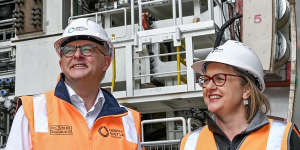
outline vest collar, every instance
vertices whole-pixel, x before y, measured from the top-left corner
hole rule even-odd
[[[104,102],[103,107],[97,118],[110,115],[119,115],[127,112],[127,110],[123,107],[121,107],[115,98],[110,93],[103,89],[101,89],[103,93],[105,100],[105,104]],[[63,73],[61,73],[57,84],[55,90],[54,95],[59,98],[71,104],[72,105],[69,94],[66,87],[65,82],[64,84],[65,77]]]
[[[257,112],[247,128],[242,134],[247,134],[256,130],[260,128],[269,123],[269,121],[266,115],[264,115],[264,113],[259,110]],[[207,123],[209,128],[211,131],[220,135],[222,135],[226,137],[224,133],[217,125],[215,121],[216,117],[215,115],[208,115]]]

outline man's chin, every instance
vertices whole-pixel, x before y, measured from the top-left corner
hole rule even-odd
[[[78,81],[87,79],[89,77],[85,74],[71,74],[73,75],[69,76],[70,79],[74,81]]]

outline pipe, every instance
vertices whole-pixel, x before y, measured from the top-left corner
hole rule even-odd
[[[180,58],[181,58],[179,53],[177,55],[177,72],[178,70],[177,75],[177,85],[181,85],[181,72],[180,74],[181,69]],[[180,51],[180,46],[177,46],[176,49],[177,52],[181,52]]]

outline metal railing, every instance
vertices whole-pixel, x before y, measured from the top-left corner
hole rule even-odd
[[[177,46],[176,48],[177,54],[177,72],[178,70],[177,77],[177,85],[181,85],[181,82],[185,82],[183,83],[187,84],[187,80],[181,76],[181,72],[180,74],[181,69],[181,65],[182,63],[185,67],[186,65],[187,67],[186,62],[180,55],[179,53],[183,47],[184,50],[185,47],[183,43],[182,42],[181,46]]]
[[[0,60],[0,76],[3,75],[14,74],[15,72],[15,60],[16,62],[15,57],[16,57],[15,48],[14,46],[3,46],[1,47],[0,48],[0,57],[1,55]]]
[[[6,143],[8,136],[6,133],[0,133],[0,149],[1,150],[1,148],[5,148]]]
[[[170,74],[178,74],[186,72],[186,70],[182,70],[177,68],[177,71],[176,68],[174,68],[174,71],[166,72],[154,73],[146,74],[142,74],[134,76],[132,77],[136,79],[138,78],[150,76],[156,76]],[[176,55],[177,56],[181,54],[186,54],[186,52],[184,51],[176,51],[178,52],[174,52],[162,54],[151,55],[147,56],[136,57],[132,58],[135,60],[136,59],[143,59],[155,57],[168,56]]]
[[[173,24],[174,26],[178,25],[182,25],[183,23],[182,6],[182,0],[177,0],[172,0],[172,14]],[[142,2],[142,0],[138,0],[138,9],[139,15],[138,13],[139,21],[139,31],[141,31],[143,30],[142,21],[142,11],[143,5],[147,5],[151,4],[160,3],[168,1],[169,0],[157,0]],[[208,6],[209,16],[209,20],[213,20],[214,18],[213,1],[217,1],[215,0],[208,0]],[[177,23],[177,18],[176,1],[177,1],[178,5],[178,19],[179,21]]]
[[[179,150],[180,148],[180,140],[167,140],[163,141],[158,141],[146,142],[142,142],[142,146],[144,149],[145,150]]]
[[[186,135],[187,131],[186,122],[185,118],[181,117],[175,117],[171,118],[154,119],[150,120],[143,120],[141,123],[141,127],[142,139],[141,146],[146,150],[179,150],[181,138],[172,140],[167,140],[153,141],[149,141],[145,142],[144,139],[144,125],[147,124],[164,123],[168,122],[181,121],[182,123],[182,132],[183,136]]]
[[[87,14],[82,15],[74,16],[69,17],[68,22],[70,23],[71,20],[81,18],[90,17],[94,17],[95,15],[95,21],[98,23],[100,23],[99,20],[101,21],[101,14],[110,14],[116,12],[123,11],[124,13],[124,26],[126,30],[127,28],[127,15],[126,8],[118,8],[120,9],[115,9],[104,11],[98,12]]]
[[[142,11],[143,5],[147,5],[151,4],[158,3],[166,2],[166,0],[155,0],[151,1],[143,2],[140,0],[138,0],[139,18],[139,30],[141,31],[143,30],[142,23]],[[177,25],[177,21],[176,20],[177,16],[176,15],[176,0],[172,0],[172,11],[173,25]],[[178,11],[179,17],[179,25],[182,24],[182,4],[181,0],[178,0],[178,7],[179,13]]]

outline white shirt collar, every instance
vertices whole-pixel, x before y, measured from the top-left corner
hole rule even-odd
[[[87,111],[84,104],[84,100],[78,95],[76,93],[72,88],[65,83],[67,89],[70,97],[70,100],[72,104],[82,115],[86,121],[88,125],[89,129],[91,129],[92,128],[95,121],[98,115],[101,111],[103,107],[105,100],[102,90],[99,87],[99,91],[96,99],[95,102],[91,108]]]
[[[72,89],[69,85],[65,83],[67,89],[70,97],[70,99],[73,105],[75,105],[75,107],[79,105],[76,104],[80,103],[84,103],[84,100]],[[97,105],[100,101],[102,102],[101,105],[102,103],[101,107],[102,107],[105,101],[105,99],[102,91],[100,87],[99,90],[99,91],[96,99],[94,104],[92,108],[96,106],[96,103]]]

